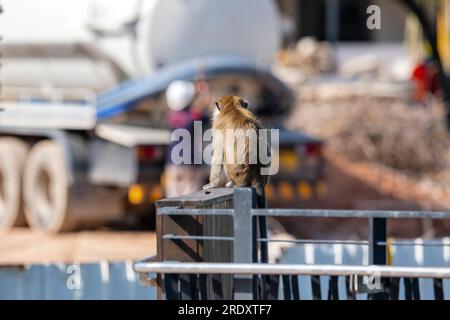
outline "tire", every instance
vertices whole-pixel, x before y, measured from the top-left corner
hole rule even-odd
[[[23,179],[23,194],[26,220],[31,228],[48,232],[56,232],[65,231],[71,229],[73,224],[67,211],[69,190],[67,175],[63,153],[59,146],[55,142],[48,140],[44,140],[37,143],[31,150],[29,154],[25,165]]]
[[[24,225],[23,213],[21,203],[21,176],[23,164],[28,149],[25,143],[18,139],[14,138],[1,138],[0,141],[0,230],[10,230],[12,227]]]

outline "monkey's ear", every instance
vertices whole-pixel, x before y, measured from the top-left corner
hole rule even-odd
[[[246,109],[247,109],[248,105],[248,104],[245,100],[241,98],[239,101],[242,107]]]
[[[218,111],[221,111],[220,105],[218,101],[215,101],[215,104]]]

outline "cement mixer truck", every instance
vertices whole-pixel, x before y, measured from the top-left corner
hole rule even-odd
[[[280,42],[280,30],[276,4],[270,0],[136,0],[132,1],[82,0],[4,0],[0,23],[2,42],[2,66],[1,73],[2,95],[0,119],[0,229],[7,229],[26,223],[33,228],[50,232],[56,232],[100,224],[122,217],[124,213],[141,212],[148,214],[155,200],[163,196],[162,180],[164,150],[170,139],[170,134],[162,120],[166,112],[165,89],[174,80],[205,79],[216,96],[232,93],[244,96],[255,106],[255,112],[273,124],[288,113],[295,99],[289,89],[270,72],[270,65]],[[281,145],[291,166],[297,165],[291,155],[297,151],[317,157],[320,152],[320,141],[282,129],[280,133]],[[316,181],[318,163],[311,169],[292,169],[305,174],[304,181]],[[284,184],[284,193],[297,192],[293,184],[287,192]],[[295,179],[288,171],[285,176]]]

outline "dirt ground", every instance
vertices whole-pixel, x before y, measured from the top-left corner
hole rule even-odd
[[[115,261],[127,259],[134,260],[149,256],[156,255],[156,238],[154,232],[102,231],[89,231],[66,233],[55,235],[49,235],[23,228],[17,228],[7,232],[0,232],[0,265],[17,265],[37,263],[51,263],[58,262],[65,263],[76,262],[83,263],[94,262],[102,260],[111,261]]]
[[[417,181],[399,172],[374,163],[353,161],[326,149],[325,154],[326,161],[325,176],[328,193],[316,204],[318,208],[331,209],[381,210],[450,210],[450,195],[421,181]],[[368,234],[367,219],[355,219],[281,218],[280,220],[288,232],[299,238],[328,239],[367,239]],[[450,228],[450,220],[390,219],[388,225],[388,233],[389,237],[410,238],[425,236],[448,236]]]

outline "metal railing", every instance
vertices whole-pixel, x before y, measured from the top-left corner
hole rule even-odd
[[[174,273],[185,274],[229,274],[252,275],[302,275],[353,276],[372,276],[376,273],[379,277],[386,278],[390,277],[399,278],[431,278],[450,279],[450,268],[424,267],[411,267],[379,266],[373,265],[365,266],[343,265],[308,265],[286,264],[224,263],[200,263],[160,262],[153,262],[139,261],[134,266],[134,271],[142,273],[155,273],[170,274]]]
[[[321,291],[324,281],[328,282],[328,299],[334,299],[345,296],[337,290],[339,278],[345,278],[345,295],[347,299],[353,299],[359,294],[366,294],[365,298],[374,299],[398,299],[400,287],[404,289],[404,299],[420,299],[419,279],[431,279],[435,299],[444,299],[443,280],[450,278],[450,268],[402,267],[387,266],[387,220],[392,219],[450,219],[450,212],[436,211],[327,210],[305,209],[275,209],[255,208],[255,195],[253,190],[247,187],[227,191],[232,198],[232,209],[226,206],[198,208],[191,196],[189,206],[177,205],[175,201],[157,209],[158,218],[180,219],[178,217],[228,217],[232,219],[232,230],[226,234],[207,233],[193,234],[181,234],[160,230],[158,240],[162,242],[167,241],[180,244],[178,249],[183,251],[189,241],[194,241],[199,248],[209,243],[229,243],[232,247],[232,254],[225,255],[216,260],[207,258],[194,260],[172,259],[178,255],[173,255],[168,260],[161,254],[156,262],[141,261],[134,265],[135,271],[145,275],[149,273],[156,273],[160,276],[158,283],[163,293],[159,298],[176,299],[189,299],[202,298],[209,299],[232,298],[261,299],[274,299],[282,297],[286,299],[300,299],[299,277],[310,276],[312,298],[322,299]],[[265,220],[266,216],[285,217],[356,218],[367,219],[369,231],[368,240],[313,240],[301,239],[271,240],[265,234]],[[282,241],[298,243],[335,243],[364,245],[369,247],[369,265],[363,266],[335,265],[321,265],[267,264],[267,244],[273,241]],[[418,242],[399,241],[390,241],[389,245],[407,245]],[[223,293],[224,276],[228,277],[228,294]],[[429,241],[418,244],[434,246],[443,244]],[[205,292],[206,283],[210,286],[210,290]],[[196,289],[201,293],[195,294]],[[375,281],[378,285],[371,283]]]

